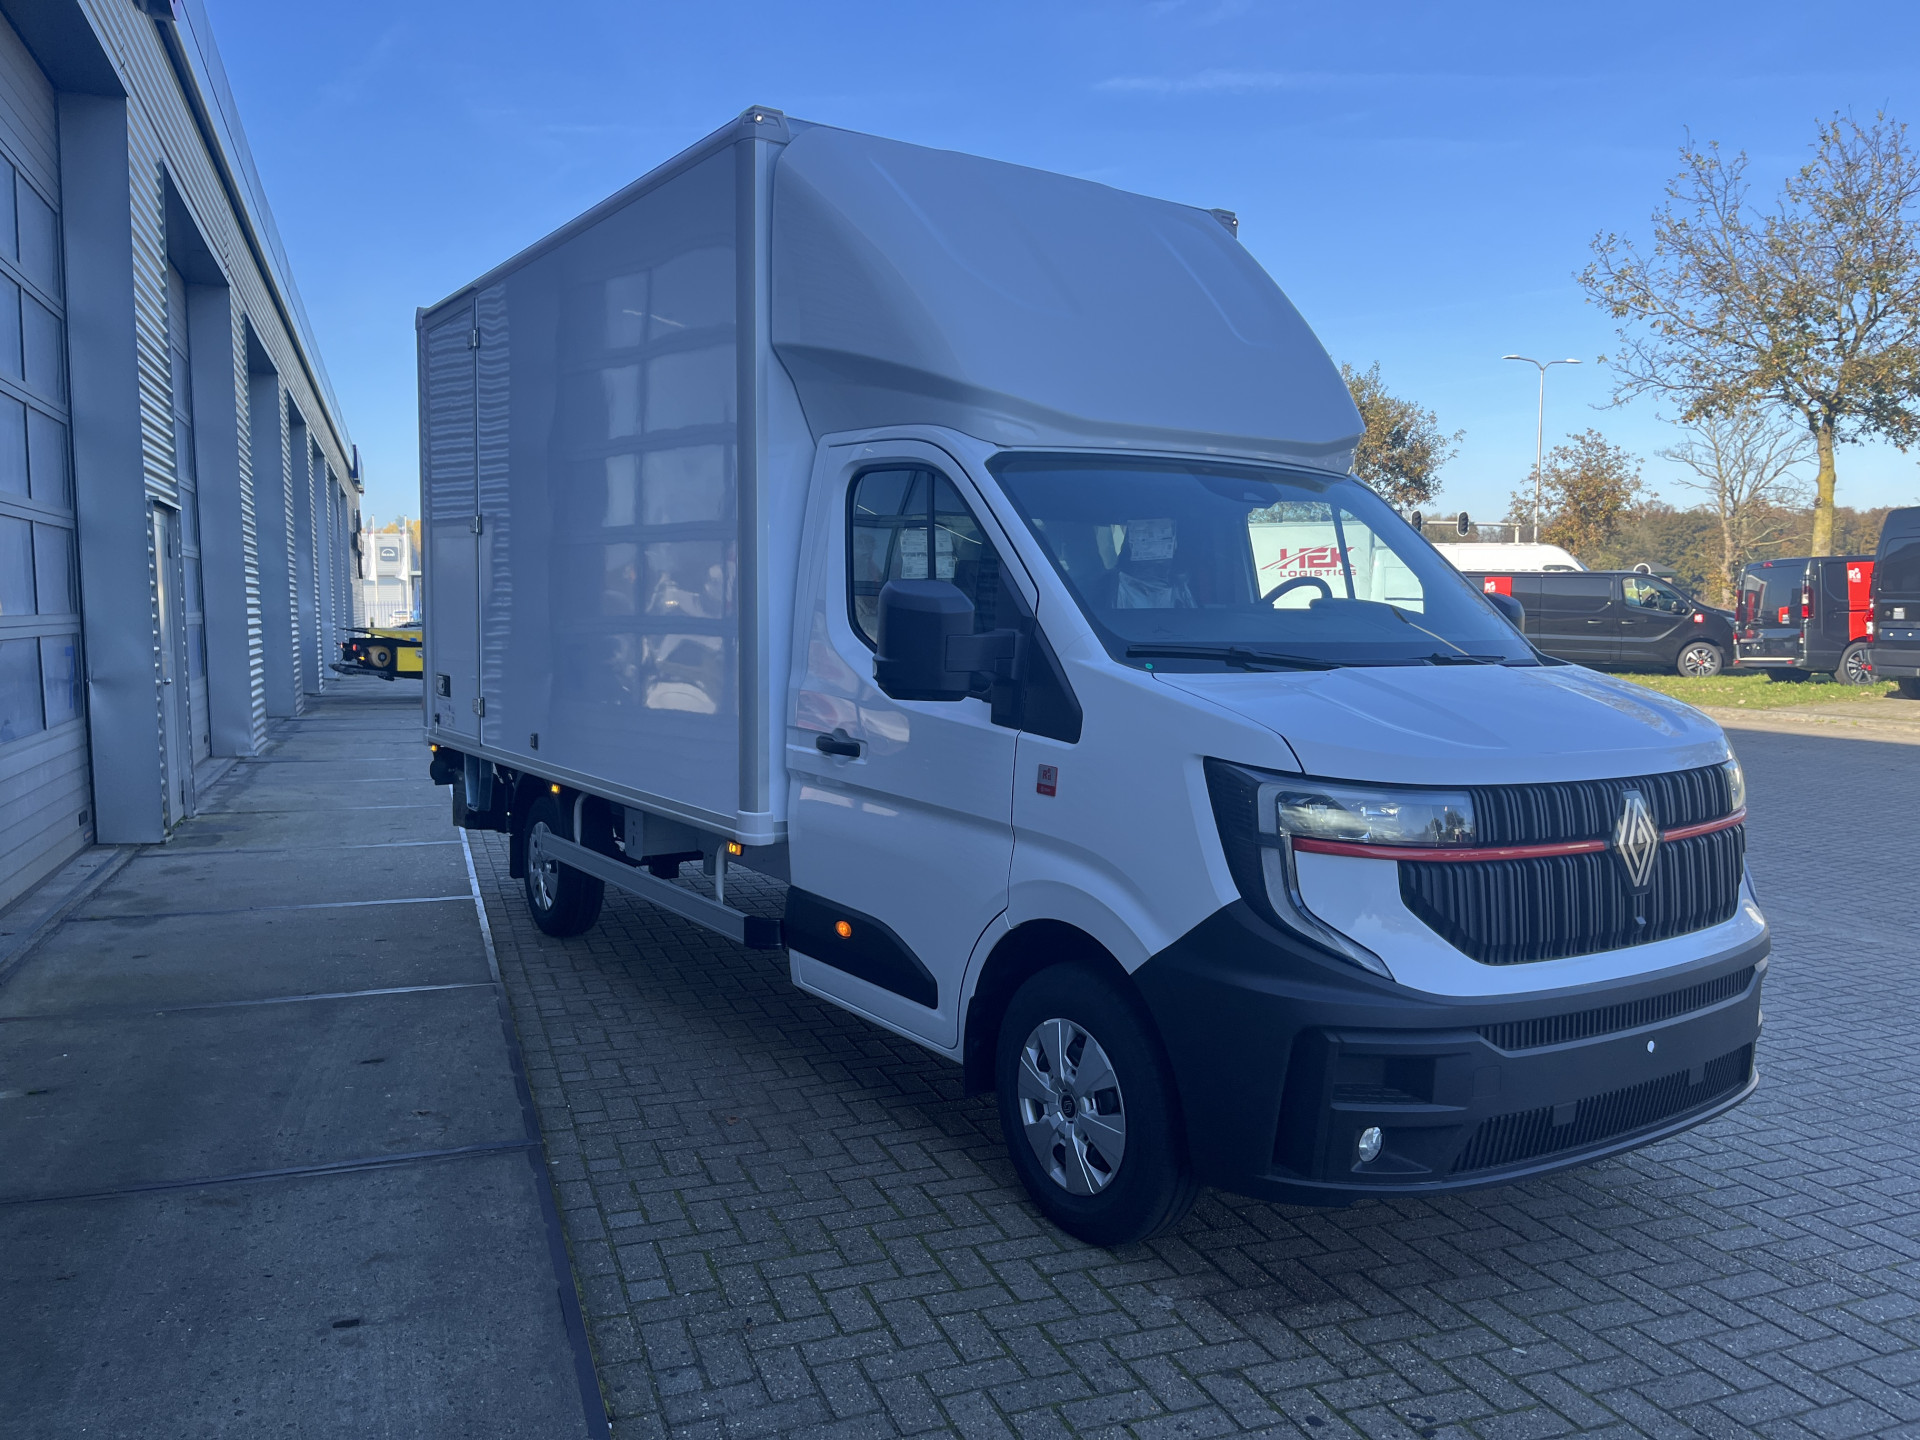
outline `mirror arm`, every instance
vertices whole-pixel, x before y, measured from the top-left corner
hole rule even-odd
[[[1011,680],[1016,678],[1019,659],[1024,648],[1020,632],[1012,629],[1001,629],[977,634],[949,636],[946,641],[945,662],[948,669],[987,675],[994,679]]]

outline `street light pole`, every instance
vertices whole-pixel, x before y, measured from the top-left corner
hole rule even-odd
[[[1543,361],[1515,354],[1504,355],[1502,360],[1517,360],[1534,364],[1539,372],[1539,386],[1536,437],[1536,461],[1534,471],[1535,488],[1533,518],[1535,541],[1539,540],[1542,497],[1541,481],[1542,477],[1544,425],[1544,391],[1546,370],[1553,365],[1560,364],[1576,365],[1582,363],[1576,358]]]

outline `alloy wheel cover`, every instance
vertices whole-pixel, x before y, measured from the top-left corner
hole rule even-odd
[[[1119,1172],[1125,1156],[1127,1125],[1119,1078],[1104,1048],[1084,1027],[1062,1017],[1041,1021],[1021,1045],[1016,1101],[1026,1139],[1049,1179],[1072,1195],[1089,1196],[1103,1192]]]
[[[1719,673],[1720,667],[1710,647],[1702,642],[1689,646],[1682,652],[1681,665],[1688,675],[1699,677],[1710,676]]]

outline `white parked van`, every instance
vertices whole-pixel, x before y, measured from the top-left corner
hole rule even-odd
[[[1346,468],[1361,424],[1336,369],[1281,291],[1237,243],[1229,217],[1031,170],[797,122],[758,108],[420,316],[427,734],[460,824],[505,832],[535,920],[554,936],[593,925],[608,883],[788,960],[794,984],[963,1064],[970,1087],[995,1090],[1014,1166],[1039,1207],[1070,1232],[1105,1245],[1142,1237],[1179,1219],[1201,1183],[1297,1204],[1428,1193],[1508,1181],[1648,1142],[1723,1111],[1751,1092],[1769,933],[1744,878],[1744,782],[1722,731],[1696,711],[1642,688],[1548,659]],[[728,903],[736,866],[789,883],[779,921]]]
[[[1437,552],[1462,572],[1498,571],[1503,572],[1583,571],[1588,568],[1563,547],[1548,544],[1520,543],[1450,542],[1436,545]]]

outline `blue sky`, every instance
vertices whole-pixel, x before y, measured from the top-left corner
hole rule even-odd
[[[1596,230],[1642,235],[1687,132],[1749,153],[1757,189],[1768,194],[1805,158],[1817,119],[1840,109],[1920,120],[1920,5],[1861,3],[1815,17],[1803,4],[1280,5],[1241,0],[1157,0],[1134,4],[677,4],[480,0],[339,0],[322,7],[205,0],[286,247],[365,467],[370,514],[418,513],[412,315],[748,106],[1045,168],[1241,215],[1243,241],[1289,294],[1338,360],[1381,364],[1388,386],[1432,408],[1466,440],[1442,476],[1444,505],[1496,519],[1532,465],[1536,373],[1500,355],[1581,356],[1549,377],[1546,443],[1590,425],[1647,460],[1646,478],[1678,503],[1691,503],[1655,453],[1677,437],[1648,404],[1606,410],[1611,329],[1572,282]],[[1840,451],[1841,504],[1913,503],[1920,498],[1920,456],[1870,444]]]

